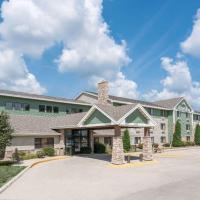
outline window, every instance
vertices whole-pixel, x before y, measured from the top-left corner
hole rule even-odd
[[[190,136],[186,136],[186,141],[189,142],[190,142]]]
[[[112,138],[110,137],[104,137],[104,144],[106,145],[110,145],[111,147],[112,143]]]
[[[76,108],[72,108],[71,111],[73,113],[77,113],[77,109]]]
[[[140,144],[141,142],[141,137],[135,137],[135,144]]]
[[[42,148],[42,138],[35,138],[35,149]]]
[[[45,147],[54,147],[54,138],[35,138],[35,143],[34,141],[35,147],[35,149],[37,149]]]
[[[165,117],[163,116],[165,116],[165,111],[163,110],[161,110],[161,116]]]
[[[180,117],[180,111],[177,111],[177,117]]]
[[[189,116],[189,113],[186,113],[186,118],[189,118],[190,114]]]
[[[83,112],[83,109],[79,109],[79,112]]]
[[[59,108],[56,106],[53,107],[53,112],[55,113],[59,113]]]
[[[22,106],[24,111],[30,111],[30,105],[28,104],[23,104]]]
[[[154,143],[154,137],[151,137],[151,142]]]
[[[161,143],[166,143],[166,137],[165,136],[161,136]]]
[[[14,109],[13,108],[13,106],[12,102],[6,102],[5,107],[5,109],[10,110]]]
[[[186,130],[189,131],[190,129],[190,124],[186,124]]]
[[[165,130],[166,126],[165,127],[165,123],[161,123],[160,126],[161,130]]]
[[[66,114],[69,114],[70,112],[67,108],[66,110]]]
[[[46,106],[46,111],[47,113],[51,113],[52,111],[52,106]]]
[[[22,107],[21,103],[13,103],[14,110],[21,110],[22,108]]]
[[[45,112],[45,105],[39,105],[39,112]]]

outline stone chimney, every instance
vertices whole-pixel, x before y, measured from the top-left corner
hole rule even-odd
[[[98,84],[98,103],[101,104],[108,104],[108,89],[109,91],[108,83],[107,81],[103,81],[99,83]]]

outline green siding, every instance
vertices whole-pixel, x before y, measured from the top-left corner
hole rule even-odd
[[[83,111],[88,111],[90,108],[90,106],[81,105],[73,104],[61,103],[53,102],[38,100],[26,99],[22,98],[10,97],[0,96],[0,111],[5,111],[9,113],[10,114],[17,114],[36,115],[64,115],[66,114],[66,110],[70,110],[69,111],[70,114],[75,108],[78,112],[81,108],[82,110]],[[5,109],[5,104],[6,102],[21,103],[25,103],[30,105],[30,111],[23,111],[9,110]],[[59,113],[53,113],[39,112],[39,105],[54,106],[60,107],[59,108]]]
[[[147,124],[148,121],[142,113],[141,113],[138,109],[136,110],[125,119],[125,122],[128,123],[142,123]]]
[[[92,114],[84,123],[84,125],[95,124],[110,123],[111,123],[111,120],[101,113],[100,111],[96,110],[92,113]]]
[[[173,119],[173,111],[168,111],[168,135],[169,143],[172,143],[173,137],[174,128]]]
[[[188,103],[184,100],[182,101],[178,104],[176,108],[177,110],[178,112],[179,110],[180,115],[178,118],[177,113],[176,111],[175,114],[175,123],[178,119],[180,121],[181,125],[181,132],[182,136],[191,135],[192,135],[192,116],[193,118],[192,114],[189,113],[191,110],[187,104]],[[190,126],[190,131],[187,131],[186,128],[186,124],[189,124]],[[188,115],[188,117],[186,117],[186,112]]]

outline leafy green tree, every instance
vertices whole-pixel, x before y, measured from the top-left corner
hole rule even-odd
[[[173,139],[172,144],[173,147],[178,147],[183,146],[183,143],[181,139],[181,125],[179,121],[177,120],[175,127],[175,131],[173,135]]]
[[[195,132],[195,136],[194,140],[196,145],[200,145],[200,126],[198,123],[196,126]]]
[[[5,153],[6,146],[10,145],[11,137],[12,139],[11,135],[14,131],[11,127],[10,123],[9,122],[9,117],[7,113],[2,111],[0,114],[0,158],[3,158]]]
[[[129,132],[127,128],[124,132],[123,137],[123,147],[125,152],[127,152],[131,149],[130,138]]]

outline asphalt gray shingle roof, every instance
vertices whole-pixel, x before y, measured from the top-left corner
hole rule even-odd
[[[159,107],[164,108],[168,108],[160,105],[159,105],[155,102],[150,102],[139,100],[132,99],[128,98],[115,96],[111,95],[109,95],[109,99],[115,101],[125,102],[133,104],[138,104],[138,103],[144,106]],[[91,96],[93,95],[90,95],[91,94],[96,95],[92,97],[95,97],[97,99],[98,94],[96,92],[92,92],[86,91],[86,94],[88,94]]]
[[[58,127],[76,126],[86,113],[87,112],[81,112],[83,113],[68,114],[70,115],[60,116],[43,116],[23,115],[10,115],[10,123],[14,131],[15,134],[23,134],[30,135],[34,134],[43,135],[59,135],[59,133],[52,129]]]
[[[8,96],[24,98],[30,99],[29,98],[38,100],[42,100],[58,102],[69,103],[85,103],[85,102],[77,100],[69,99],[61,97],[57,97],[42,95],[35,94],[22,92],[13,91],[5,90],[0,90],[0,96],[6,96],[4,95]]]
[[[177,105],[179,101],[182,101],[180,100],[184,98],[182,97],[176,97],[178,98],[173,98],[164,100],[156,101],[154,103],[160,106],[161,106],[172,109]]]
[[[107,105],[97,104],[98,107],[107,114],[113,119],[117,121],[121,118],[128,112],[136,106],[138,104],[130,104],[126,105],[118,106]]]

